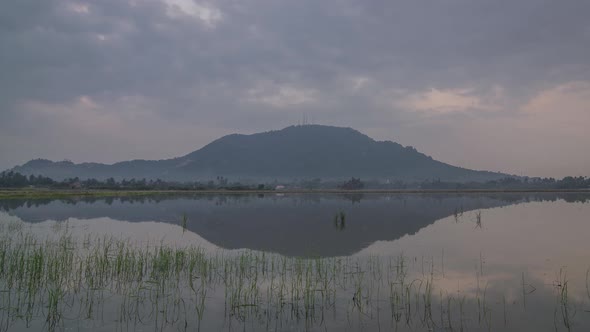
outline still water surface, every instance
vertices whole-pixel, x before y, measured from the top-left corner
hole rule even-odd
[[[155,300],[146,290],[152,281],[148,276],[138,284],[134,297],[107,284],[89,296],[67,295],[80,292],[76,287],[62,287],[64,303],[57,321],[49,321],[49,291],[41,290],[27,320],[24,314],[27,300],[15,300],[21,292],[9,288],[6,271],[0,277],[0,331],[49,329],[64,330],[133,331],[176,330],[229,331],[298,331],[302,330],[333,331],[406,331],[590,331],[590,296],[588,271],[590,267],[590,195],[572,194],[485,194],[451,195],[445,194],[345,195],[294,194],[290,195],[260,195],[174,196],[138,198],[40,200],[0,200],[0,235],[13,246],[27,234],[43,243],[67,236],[81,243],[91,238],[116,239],[136,248],[170,247],[175,248],[198,247],[211,261],[211,271],[202,291],[187,291],[187,284],[182,283]],[[229,282],[232,266],[248,265],[238,282]],[[129,298],[143,298],[141,303],[129,304]]]

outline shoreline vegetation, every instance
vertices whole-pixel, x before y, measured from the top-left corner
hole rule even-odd
[[[312,179],[293,179],[288,181],[252,182],[235,181],[223,176],[218,176],[214,179],[186,182],[169,181],[158,179],[117,179],[113,178],[103,179],[89,179],[71,178],[55,180],[44,176],[26,175],[11,171],[0,173],[0,198],[11,197],[21,197],[106,196],[135,196],[140,195],[188,193],[201,194],[226,194],[319,193],[354,194],[385,193],[481,193],[508,192],[590,192],[590,178],[581,176],[577,177],[568,176],[560,180],[552,178],[508,178],[484,182],[450,182],[437,179],[409,182],[385,180],[363,180],[353,177],[346,181],[316,178]]]
[[[140,196],[165,195],[197,195],[226,194],[230,195],[247,194],[468,194],[491,193],[575,193],[590,194],[590,189],[360,189],[356,190],[338,189],[286,189],[272,190],[264,189],[260,190],[252,189],[243,190],[221,189],[189,190],[138,190],[86,189],[52,189],[30,188],[0,188],[0,199],[17,199],[21,198],[32,199],[72,197],[117,197]]]

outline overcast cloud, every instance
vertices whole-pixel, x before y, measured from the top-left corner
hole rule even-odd
[[[130,159],[161,159],[186,154],[223,135],[273,130],[298,123],[304,114],[315,123],[353,127],[377,139],[409,144],[437,159],[459,166],[535,176],[590,175],[590,34],[590,1],[522,0],[518,1],[334,0],[230,0],[208,1],[174,0],[111,0],[89,1],[55,0],[5,0],[0,11],[0,170],[40,157],[56,160],[111,162]]]

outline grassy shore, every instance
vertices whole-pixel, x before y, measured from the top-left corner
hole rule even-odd
[[[586,193],[590,194],[590,189],[460,189],[456,190],[416,189],[375,189],[353,190],[331,189],[295,189],[273,190],[227,190],[223,189],[207,190],[107,190],[63,189],[42,189],[36,188],[14,189],[6,189],[0,188],[0,199],[16,199],[20,198],[33,199],[39,198],[40,199],[70,197],[118,197],[137,196],[160,195],[184,195],[207,194],[426,194],[424,193],[433,194],[439,193],[443,194],[480,193]]]

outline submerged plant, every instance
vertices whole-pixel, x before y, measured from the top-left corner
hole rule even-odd
[[[186,214],[187,213],[183,214],[181,222],[182,230],[183,228],[183,234],[186,231],[187,227],[188,218]]]
[[[482,222],[481,211],[477,211],[476,214],[476,228],[480,228],[481,230],[482,226]]]
[[[333,219],[334,227],[338,230],[344,230],[346,227],[346,216],[344,212],[342,211],[338,212],[340,213],[335,214],[335,215]]]

